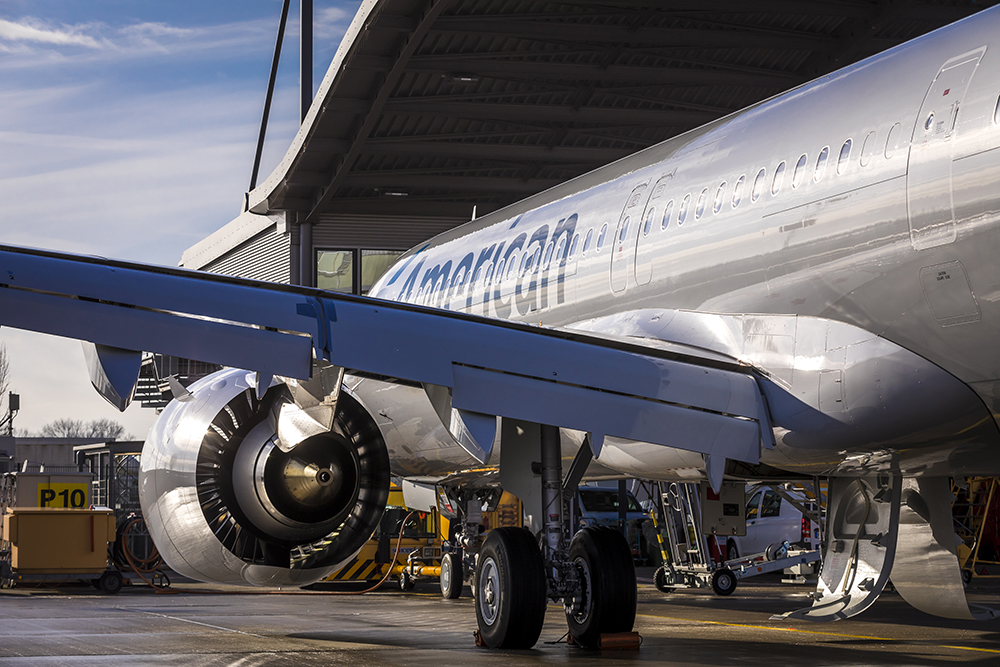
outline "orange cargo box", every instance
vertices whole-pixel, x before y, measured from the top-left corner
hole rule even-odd
[[[116,520],[112,510],[69,509],[57,508],[9,508],[0,519],[3,540],[11,545],[11,567],[20,574],[100,573],[107,569],[107,544],[115,539]]]

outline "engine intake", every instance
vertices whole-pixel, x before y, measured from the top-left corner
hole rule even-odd
[[[153,427],[143,450],[139,496],[151,535],[168,565],[180,574],[208,582],[266,585],[304,585],[323,578],[350,560],[371,536],[387,503],[390,478],[388,454],[379,429],[356,398],[342,389],[332,430],[306,438],[290,449],[279,446],[276,426],[281,407],[292,400],[286,385],[276,381],[259,401],[246,371],[227,369],[192,384],[190,400],[170,402]]]

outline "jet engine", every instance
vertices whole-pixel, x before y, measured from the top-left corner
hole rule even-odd
[[[171,402],[156,421],[145,444],[141,461],[140,501],[152,539],[168,565],[182,575],[208,582],[298,587],[316,581],[339,569],[360,550],[377,526],[387,502],[390,479],[388,453],[379,429],[357,399],[344,388],[338,396],[332,426],[291,441],[279,437],[279,414],[295,406],[288,385],[276,379],[259,400],[253,373],[229,368],[204,378],[189,387],[189,394]]]

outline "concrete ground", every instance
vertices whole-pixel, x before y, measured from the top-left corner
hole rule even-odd
[[[236,665],[412,665],[438,667],[449,665],[610,665],[633,664],[682,665],[937,665],[941,664],[1000,665],[1000,620],[978,623],[938,619],[911,609],[896,593],[885,593],[870,610],[853,619],[830,624],[770,621],[769,616],[809,604],[806,587],[781,584],[777,575],[746,580],[727,598],[690,590],[662,595],[651,584],[652,569],[640,569],[639,609],[636,629],[644,639],[639,651],[588,651],[565,644],[566,625],[561,607],[550,606],[539,644],[529,651],[494,651],[474,646],[475,612],[467,587],[461,600],[441,600],[435,582],[421,583],[409,594],[387,585],[375,593],[359,596],[276,590],[259,591],[176,582],[166,594],[135,584],[110,597],[83,586],[0,590],[0,665],[182,665],[186,667]],[[970,600],[1000,607],[1000,583],[973,582]]]

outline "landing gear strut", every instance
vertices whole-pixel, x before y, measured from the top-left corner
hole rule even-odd
[[[564,505],[567,488],[574,491],[590,459],[590,444],[585,442],[564,483],[562,476],[562,456],[559,428],[542,425],[540,431],[543,531],[538,541],[525,529],[499,528],[491,532],[480,551],[474,584],[480,639],[490,648],[529,648],[537,641],[543,624],[546,600],[563,602],[569,628],[575,643],[585,647],[596,647],[603,633],[630,631],[634,623],[636,608],[636,577],[631,552],[624,537],[615,530],[605,527],[586,528],[573,538],[567,550],[569,532]]]

